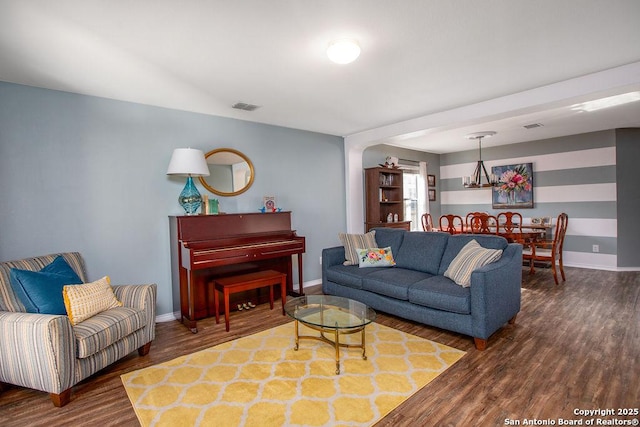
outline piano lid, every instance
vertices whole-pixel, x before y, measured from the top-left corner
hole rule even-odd
[[[177,223],[178,240],[185,242],[202,241],[238,237],[251,235],[291,233],[291,211],[286,211],[270,213],[244,213],[211,215],[173,216]]]

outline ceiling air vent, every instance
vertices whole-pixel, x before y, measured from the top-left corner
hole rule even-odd
[[[260,106],[251,104],[240,102],[238,102],[232,106],[232,108],[237,109],[248,111],[252,111],[256,110]]]
[[[523,127],[527,129],[532,129],[536,128],[543,127],[543,124],[539,123],[534,123],[532,124],[524,125]]]

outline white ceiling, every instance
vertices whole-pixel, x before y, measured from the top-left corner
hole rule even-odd
[[[234,0],[129,0],[0,0],[0,80],[4,81],[345,136],[440,153],[476,148],[477,143],[463,138],[469,131],[496,130],[498,135],[483,142],[483,147],[621,127],[640,127],[640,102],[595,113],[572,113],[567,106],[593,98],[640,89],[640,0],[401,0]],[[348,66],[329,63],[324,51],[330,40],[346,36],[358,39],[363,50],[358,60]],[[239,101],[261,106],[253,112],[231,109]],[[522,125],[541,122],[544,127],[526,131]]]

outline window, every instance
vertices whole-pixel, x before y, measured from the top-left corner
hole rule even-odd
[[[418,211],[418,179],[420,176],[417,170],[403,170],[403,179],[404,193],[403,197],[404,201],[404,217],[405,221],[411,221],[411,230],[414,231],[421,230],[420,215]]]
[[[429,202],[427,196],[428,187],[427,186],[427,164],[423,161],[400,160],[399,164],[403,172],[403,180],[404,192],[403,196],[404,202],[404,217],[405,221],[411,221],[410,231],[422,231],[421,218],[422,215],[429,212]]]

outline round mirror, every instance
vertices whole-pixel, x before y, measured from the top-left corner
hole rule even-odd
[[[254,178],[254,170],[253,165],[249,159],[242,153],[236,150],[228,148],[220,148],[208,152],[205,156],[210,172],[210,176],[203,176],[199,177],[200,182],[206,189],[215,194],[221,196],[234,196],[242,193],[249,189],[253,182]]]

